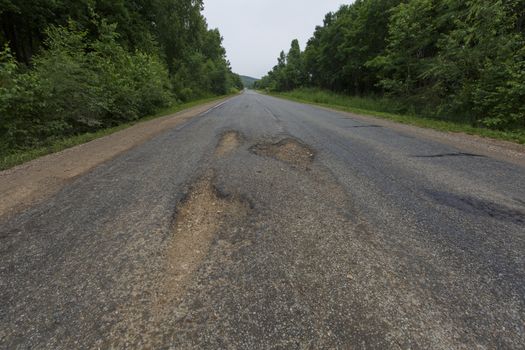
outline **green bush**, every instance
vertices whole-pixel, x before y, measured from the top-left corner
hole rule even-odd
[[[309,101],[320,104],[334,105],[341,106],[350,107],[354,109],[394,113],[410,114],[410,108],[395,99],[391,99],[384,97],[374,97],[376,96],[361,97],[335,93],[328,90],[322,90],[314,88],[301,88],[284,93],[284,95],[294,98]]]
[[[353,106],[369,100],[380,103],[376,96],[384,96],[388,102],[384,107],[378,106],[373,110],[385,110],[394,100],[399,108],[395,113],[412,114],[465,124],[479,128],[513,132],[525,129],[525,0],[488,0],[361,0],[340,7],[338,11],[326,15],[322,26],[317,26],[303,53],[293,42],[288,55],[281,51],[276,66],[256,84],[261,89],[284,92],[296,88],[313,87],[356,96]],[[314,96],[321,99],[327,96]]]
[[[0,55],[0,148],[1,152],[18,147],[30,147],[38,144],[40,139],[46,138],[58,132],[62,132],[69,127],[55,114],[48,114],[50,94],[43,89],[41,83],[35,75],[28,72],[18,65],[6,46]]]
[[[120,124],[154,112],[158,108],[168,105],[172,100],[170,83],[167,69],[156,56],[137,51],[131,54],[116,42],[117,36],[114,25],[109,25],[102,21],[99,25],[99,36],[94,40],[89,40],[86,32],[79,30],[72,22],[66,27],[51,26],[47,31],[46,49],[34,58],[30,68],[18,65],[11,54],[9,48],[5,48],[0,55],[0,148],[4,153],[8,150],[28,148],[44,145],[53,139]]]

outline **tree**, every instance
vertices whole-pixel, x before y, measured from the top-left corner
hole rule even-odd
[[[429,116],[465,121],[491,128],[523,128],[525,124],[525,59],[525,2],[521,0],[498,0],[489,2],[482,0],[356,0],[353,4],[341,6],[339,10],[327,14],[322,25],[317,26],[302,54],[295,40],[286,58],[282,52],[278,63],[258,85],[272,90],[284,91],[300,87],[314,87],[356,95],[388,96],[402,102],[406,109]]]
[[[299,43],[297,39],[296,39],[291,42],[291,46],[289,51],[286,57],[286,66],[284,71],[285,81],[285,89],[290,90],[304,85],[306,80],[305,77],[305,72],[303,60],[303,56],[300,49]]]
[[[0,43],[1,47],[0,78],[0,155],[18,148],[42,146],[52,139],[115,125],[152,113],[158,108],[179,100],[187,100],[212,94],[224,94],[243,87],[239,77],[233,74],[222,45],[222,37],[217,29],[209,30],[202,13],[203,0],[47,0],[35,1],[25,0],[0,0]]]

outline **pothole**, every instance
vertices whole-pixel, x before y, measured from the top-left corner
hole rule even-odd
[[[158,267],[153,269],[151,279],[139,286],[133,294],[135,296],[126,307],[120,311],[121,321],[113,327],[112,333],[116,342],[113,346],[119,348],[121,343],[139,344],[146,348],[158,348],[163,341],[161,329],[168,323],[180,316],[175,311],[194,276],[206,258],[216,234],[220,229],[222,225],[240,223],[250,210],[250,204],[236,195],[224,195],[214,186],[214,175],[209,173],[192,185],[189,192],[177,208],[175,220],[169,240],[162,255],[163,260]]]
[[[249,204],[234,196],[227,196],[220,194],[213,184],[213,175],[208,175],[195,184],[177,211],[176,221],[173,231],[174,235],[168,247],[167,256],[168,267],[166,289],[170,293],[175,293],[183,287],[186,281],[198,267],[208,251],[215,233],[225,220],[242,217],[248,214]]]
[[[295,166],[306,167],[313,162],[315,154],[311,148],[298,140],[291,138],[286,138],[276,143],[263,143],[252,146],[251,151],[257,155],[276,158],[281,161],[289,163]]]
[[[241,138],[239,133],[235,131],[228,131],[222,135],[216,147],[215,154],[219,156],[223,156],[231,152],[239,146]]]

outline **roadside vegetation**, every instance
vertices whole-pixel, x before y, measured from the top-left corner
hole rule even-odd
[[[448,0],[357,0],[353,4],[342,6],[337,12],[326,15],[323,25],[317,27],[305,50],[301,51],[297,40],[293,41],[288,53],[281,52],[276,66],[256,84],[256,88],[311,102],[340,106],[350,110],[386,113],[393,119],[445,130],[462,131],[523,142],[525,131],[525,3],[521,0],[495,1],[472,0],[468,1]]]
[[[113,127],[104,128],[89,132],[81,133],[77,133],[76,135],[59,137],[47,140],[41,146],[37,146],[30,148],[13,149],[1,155],[0,156],[0,171],[4,170],[48,154],[53,153],[106,136],[127,128],[138,123],[179,112],[183,110],[209,102],[212,102],[225,97],[222,95],[194,100],[190,102],[178,103],[166,108],[162,108],[154,114],[132,121],[123,123]]]
[[[162,0],[156,1],[130,0],[122,1],[92,0],[72,1],[66,0],[22,1],[6,0],[0,6],[0,149],[1,168],[55,150],[86,141],[154,114],[161,109],[212,96],[223,95],[242,89],[240,77],[231,71],[218,29],[210,30],[201,12],[203,4],[201,0]]]
[[[441,118],[432,117],[415,114],[410,114],[406,110],[406,106],[393,99],[388,98],[351,96],[337,93],[327,90],[323,90],[315,88],[301,88],[290,91],[284,92],[271,92],[270,94],[274,96],[288,99],[296,102],[307,103],[362,115],[367,115],[391,120],[396,122],[444,131],[451,132],[459,132],[476,135],[525,144],[525,129],[500,130],[473,126],[473,125],[467,122],[448,120]]]

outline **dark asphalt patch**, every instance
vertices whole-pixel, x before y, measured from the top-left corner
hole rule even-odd
[[[470,214],[479,215],[489,217],[497,220],[509,222],[516,224],[525,224],[525,212],[493,202],[469,196],[463,196],[446,192],[438,191],[429,191],[428,194],[439,203]]]

